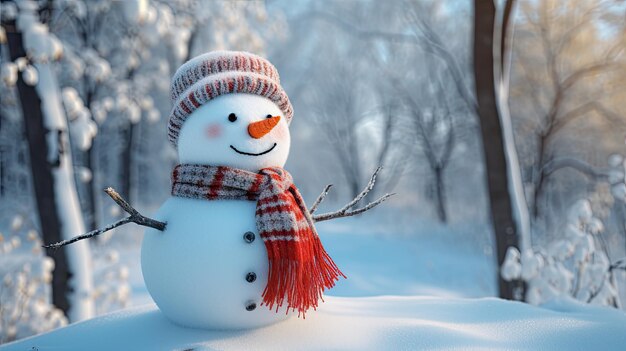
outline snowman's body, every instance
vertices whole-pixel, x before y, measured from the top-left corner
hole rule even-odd
[[[284,311],[278,313],[260,305],[262,292],[267,282],[268,260],[264,244],[257,232],[255,222],[255,202],[235,200],[209,201],[176,197],[170,197],[154,217],[159,220],[167,222],[167,228],[163,232],[153,229],[146,230],[142,250],[142,268],[145,282],[153,298],[165,315],[178,324],[192,327],[214,329],[233,329],[257,327],[277,322],[287,317]]]
[[[268,258],[264,242],[258,234],[255,219],[256,201],[234,200],[207,200],[170,197],[155,215],[155,219],[168,223],[164,232],[153,229],[146,230],[143,241],[141,265],[145,283],[149,292],[160,309],[169,318],[180,325],[209,329],[238,329],[259,327],[283,320],[288,317],[284,308],[277,312],[261,305],[263,292],[267,283]],[[251,137],[247,126],[273,116],[281,116],[281,111],[272,101],[260,96],[248,94],[227,94],[210,101],[192,113],[181,129],[177,147],[180,163],[229,166],[256,172],[265,167],[282,167],[286,161],[290,144],[290,138],[286,118],[281,118],[273,128],[261,136]],[[255,237],[250,241],[250,233]]]

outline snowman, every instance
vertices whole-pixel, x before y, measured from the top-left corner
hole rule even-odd
[[[171,83],[172,108],[168,122],[168,138],[178,152],[179,163],[172,172],[171,196],[151,218],[141,215],[110,187],[104,190],[130,215],[106,227],[45,247],[57,249],[74,242],[95,236],[122,225],[133,222],[147,227],[141,248],[141,266],[146,287],[162,313],[177,324],[187,327],[224,330],[255,328],[278,322],[295,315],[304,317],[306,312],[317,307],[325,290],[333,287],[340,277],[345,277],[324,249],[315,229],[314,222],[355,215],[377,206],[393,194],[387,194],[360,208],[354,208],[372,189],[379,169],[373,174],[364,190],[338,211],[312,216],[330,189],[328,185],[309,210],[305,204],[289,173],[282,168],[288,157],[290,145],[289,124],[293,116],[292,106],[281,85],[276,68],[264,58],[245,52],[218,51],[205,54],[192,59],[178,69]]]
[[[269,61],[247,52],[211,52],[192,59],[178,69],[172,81],[173,108],[169,118],[168,133],[170,141],[177,150],[180,164],[174,169],[172,176],[172,195],[155,215],[155,219],[168,223],[165,230],[148,229],[144,236],[141,255],[142,272],[148,291],[162,312],[173,321],[184,326],[209,329],[236,329],[258,327],[274,323],[316,307],[324,289],[330,288],[342,274],[323,249],[309,213],[289,174],[282,169],[287,159],[290,146],[289,124],[292,118],[292,106],[280,83],[277,71]]]

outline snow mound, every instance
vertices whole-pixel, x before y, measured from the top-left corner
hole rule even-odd
[[[169,322],[154,305],[148,305],[109,314],[0,347],[1,351],[18,350],[189,350],[317,350],[322,349],[385,350],[452,350],[623,350],[626,343],[626,314],[617,310],[568,302],[553,303],[544,308],[492,298],[474,299],[423,297],[380,296],[362,298],[328,297],[318,312],[310,312],[305,320],[294,318],[265,328],[239,331],[211,331],[183,328]]]

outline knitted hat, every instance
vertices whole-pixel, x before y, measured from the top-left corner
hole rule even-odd
[[[263,96],[271,100],[281,109],[289,123],[293,115],[293,109],[287,95],[281,86],[277,70],[269,61],[259,56],[247,52],[227,51],[214,51],[196,57],[183,64],[176,72],[171,83],[171,99],[173,104],[168,123],[168,137],[171,143],[176,147],[180,130],[184,122],[192,112],[210,100],[224,94],[235,93],[248,93]]]

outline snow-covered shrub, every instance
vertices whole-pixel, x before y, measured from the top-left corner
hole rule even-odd
[[[127,266],[120,263],[120,256],[117,250],[112,249],[102,250],[98,250],[98,248],[94,248],[94,267],[96,267],[94,274],[94,282],[95,286],[94,293],[94,298],[96,309],[98,315],[127,307],[130,301],[130,287],[128,283],[129,270]]]
[[[42,253],[40,237],[35,230],[29,230],[23,242],[22,235],[12,234],[6,238],[0,233],[0,344],[57,328],[67,324],[67,320],[62,311],[50,304],[49,297],[50,289],[49,285],[54,267],[54,261]],[[21,232],[22,220],[21,216],[16,216],[12,222],[12,231]]]
[[[556,298],[571,297],[583,302],[587,303],[620,307],[619,295],[613,270],[608,257],[600,234],[604,230],[602,221],[594,215],[590,201],[585,199],[577,202],[571,208],[567,222],[560,238],[553,241],[544,248],[527,249],[522,254],[514,247],[509,248],[501,270],[502,277],[506,280],[521,279],[527,283],[526,301],[535,305],[539,305]]]

